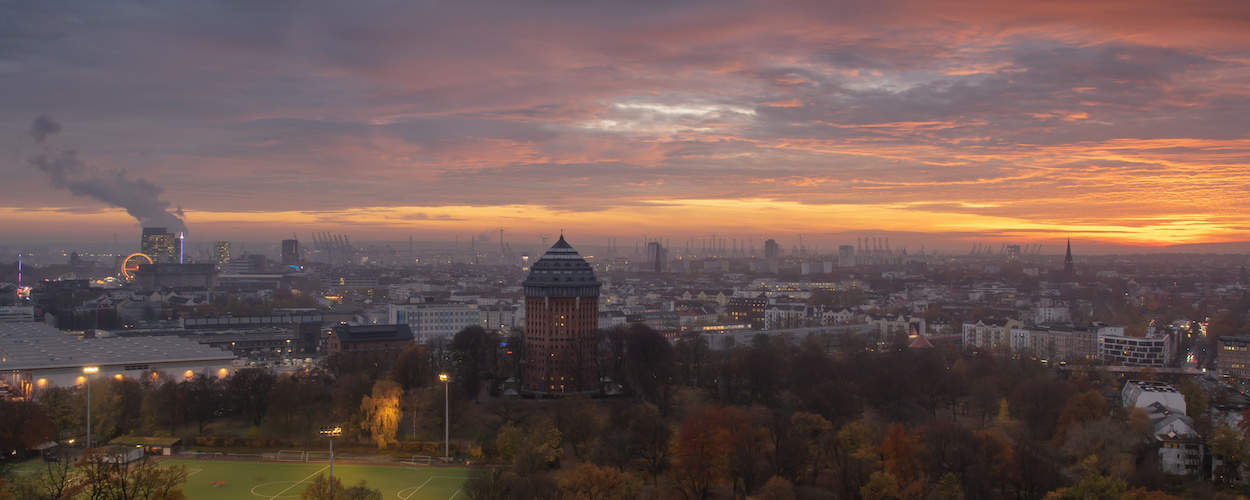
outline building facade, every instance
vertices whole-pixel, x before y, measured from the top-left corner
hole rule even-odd
[[[405,324],[410,328],[418,343],[423,344],[437,338],[451,339],[459,331],[470,326],[481,325],[482,319],[481,312],[476,304],[440,303],[422,303],[418,304],[392,304],[388,306],[388,322],[392,324]]]
[[[1099,359],[1108,363],[1125,366],[1139,366],[1162,367],[1167,365],[1171,355],[1170,339],[1157,337],[1153,338],[1140,338],[1121,335],[1098,335]]]
[[[590,266],[564,239],[562,234],[560,239],[532,266],[532,270],[523,284],[525,292],[525,322],[524,343],[526,358],[522,388],[526,393],[556,395],[560,394],[593,392],[599,389],[597,359],[598,301],[601,285]]]
[[[146,227],[142,229],[140,246],[141,252],[147,255],[157,263],[174,263],[178,262],[176,248],[176,239],[174,234],[167,232],[166,228],[162,227]]]
[[[1219,339],[1218,357],[1217,361],[1219,370],[1225,375],[1233,378],[1242,379],[1250,378],[1250,336],[1224,336]]]
[[[768,298],[762,297],[729,297],[726,308],[730,322],[748,324],[753,329],[757,330],[764,329],[766,321],[766,310],[768,306]]]

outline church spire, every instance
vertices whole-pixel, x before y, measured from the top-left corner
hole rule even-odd
[[[1071,246],[1071,241],[1068,237],[1067,244],[1067,248],[1065,257],[1064,262],[1064,273],[1070,277],[1074,275],[1074,265]]]

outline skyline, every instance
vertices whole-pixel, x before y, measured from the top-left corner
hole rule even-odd
[[[1116,250],[1149,251],[1170,245],[1250,241],[1250,131],[1244,118],[1250,110],[1250,9],[1237,2],[1205,2],[1200,9],[1171,2],[1057,2],[977,8],[976,3],[899,1],[864,4],[711,2],[648,6],[499,4],[382,6],[297,3],[203,7],[130,3],[4,3],[0,28],[0,126],[9,197],[0,206],[0,231],[16,241],[51,241],[67,232],[88,240],[138,233],[138,224],[123,210],[61,188],[32,164],[41,153],[59,159],[68,151],[102,179],[121,169],[131,181],[148,181],[167,208],[182,207],[190,239],[271,239],[316,231],[350,232],[355,240],[401,240],[414,233],[439,241],[506,228],[523,239],[564,229],[585,242],[621,234],[651,234],[677,242],[695,235],[837,241],[838,235],[896,235],[955,251],[979,243],[1044,243],[1052,253],[1065,237]],[[58,130],[32,138],[34,119],[55,118]]]

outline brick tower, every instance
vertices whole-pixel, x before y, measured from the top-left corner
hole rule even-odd
[[[601,285],[590,266],[564,239],[562,234],[560,239],[535,263],[523,284],[525,292],[525,327],[524,338],[525,366],[522,388],[525,393],[552,395],[593,392],[599,389],[597,362],[597,341],[598,299]]]

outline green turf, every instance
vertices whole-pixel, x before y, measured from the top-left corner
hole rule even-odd
[[[176,464],[186,466],[190,475],[183,488],[188,500],[232,499],[297,500],[300,494],[319,473],[328,473],[326,463],[244,462],[234,461],[178,460],[162,460],[163,464]],[[381,490],[384,500],[446,500],[454,497],[462,500],[466,498],[460,488],[474,472],[466,468],[402,466],[374,466],[335,464],[334,475],[346,486],[354,485],[363,479],[370,488]]]

